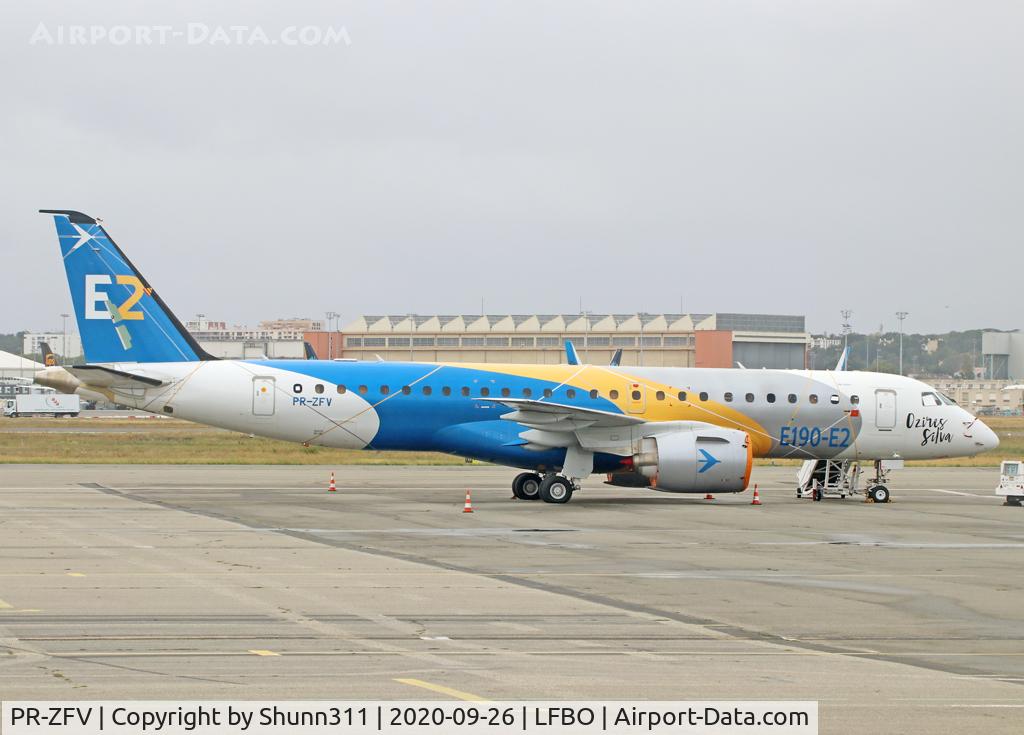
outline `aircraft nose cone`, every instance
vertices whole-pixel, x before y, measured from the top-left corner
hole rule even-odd
[[[976,443],[981,447],[982,451],[987,451],[995,449],[999,446],[1000,442],[999,438],[991,428],[983,422],[979,420],[973,428],[973,437]]]

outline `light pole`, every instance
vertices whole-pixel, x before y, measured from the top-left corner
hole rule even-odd
[[[644,318],[647,312],[640,312],[638,316],[640,320],[640,344],[639,357],[640,367],[644,366],[644,330],[645,322]]]
[[[69,316],[66,312],[60,315],[62,318],[62,349],[61,358],[62,362],[66,360],[67,354],[67,340],[66,321]]]
[[[899,325],[899,374],[903,376],[903,322],[910,312],[902,311],[897,311],[896,315]]]
[[[415,321],[414,320],[414,314],[410,313],[408,317],[410,325],[409,328],[409,358],[410,362],[414,362],[413,346]]]
[[[340,316],[339,313],[332,311],[325,312],[327,321],[328,337],[328,353],[327,360],[334,360],[333,347],[333,333],[331,324],[331,320],[335,320]]]
[[[848,309],[844,309],[840,311],[842,319],[842,332],[844,336],[844,355],[846,355],[846,360],[849,360],[848,345],[848,338],[851,328],[849,321],[853,311]]]
[[[587,310],[580,310],[585,320],[585,339],[584,362],[585,364],[589,364],[589,344],[590,322],[590,317],[591,311]]]

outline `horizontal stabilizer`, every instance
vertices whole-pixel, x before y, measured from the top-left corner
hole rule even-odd
[[[146,376],[137,375],[127,372],[107,367],[96,365],[79,365],[65,368],[77,378],[90,386],[111,388],[128,387],[156,387],[164,384],[164,381]]]

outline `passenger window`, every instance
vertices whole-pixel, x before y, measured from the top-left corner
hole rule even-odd
[[[485,386],[480,388],[480,393],[482,397],[488,397],[490,393],[489,388]]]
[[[657,391],[655,395],[656,396],[656,400],[661,401],[665,400],[666,396],[664,391]]]
[[[575,390],[570,388],[566,392],[566,394],[567,398],[572,399],[576,397],[576,392]]]
[[[315,392],[318,394],[322,394],[324,391],[324,385],[322,384],[316,384],[315,387]]]
[[[795,394],[789,394],[787,398],[788,402],[794,405],[797,401],[797,395]]]
[[[366,394],[368,391],[368,387],[365,385],[360,385],[358,388],[359,393],[362,394]]]
[[[616,400],[619,396],[619,392],[615,389],[613,389],[609,391],[609,398],[612,400]]]
[[[532,395],[532,390],[528,387],[526,387],[522,389],[522,395],[526,398],[530,398]]]
[[[924,392],[922,395],[922,405],[928,407],[941,405],[939,400],[937,396],[933,393],[928,392]]]
[[[466,397],[470,396],[470,388],[465,386],[461,388],[461,392],[462,396],[466,396]]]
[[[389,387],[386,385],[381,385],[379,390],[382,395],[387,395],[389,392]]]
[[[809,397],[809,402],[812,404],[817,404],[818,402],[818,396],[815,394],[810,394]]]
[[[432,395],[432,387],[430,386],[423,386],[422,391],[423,395],[428,396]]]
[[[776,401],[776,397],[774,393],[770,393],[766,394],[766,399],[768,403],[773,403]]]
[[[339,384],[337,387],[337,393],[340,394],[344,394],[348,391],[345,385]]]
[[[402,387],[401,392],[405,395],[409,395],[411,392],[411,387],[407,385]]]
[[[442,395],[445,396],[450,396],[451,394],[451,388],[445,385],[442,389]]]
[[[677,395],[678,400],[684,402],[687,400],[687,393],[684,391],[680,391]]]
[[[552,395],[552,390],[548,388],[544,388],[543,393],[544,397],[551,397]]]
[[[510,395],[510,389],[506,387],[501,389],[501,396],[505,397],[509,397]]]
[[[634,390],[631,392],[631,396],[632,400],[637,401],[641,400],[641,392],[638,390]]]
[[[597,399],[599,394],[597,390],[596,389],[592,389],[589,393],[590,398],[593,399]]]
[[[859,396],[857,395],[851,395],[850,400],[851,404],[856,405],[860,404],[859,403]]]
[[[746,402],[750,403],[754,402],[755,397],[753,393],[747,393],[746,392],[745,397]]]
[[[293,385],[293,389],[294,393],[298,394],[302,393],[303,388],[302,384],[298,383],[297,383]]]
[[[732,402],[733,400],[733,393],[731,392],[725,392],[724,394],[724,398],[725,402]]]
[[[831,402],[834,406],[835,405],[839,404],[840,400],[840,396],[837,394],[832,394],[830,397],[830,404]]]
[[[699,397],[701,401],[707,401],[708,399],[708,393],[706,392],[699,392]]]

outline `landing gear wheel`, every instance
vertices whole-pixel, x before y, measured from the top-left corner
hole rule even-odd
[[[1007,496],[1004,505],[1007,506],[1012,506],[1021,507],[1024,502],[1024,496]]]
[[[878,485],[873,487],[868,491],[868,495],[871,500],[876,503],[888,503],[890,499],[890,493],[887,487],[883,485]]]
[[[529,472],[525,472],[518,475],[513,481],[512,488],[515,498],[522,500],[538,500],[540,497],[540,488],[542,480],[540,474]]]
[[[550,475],[541,482],[539,490],[539,496],[544,502],[562,504],[569,502],[573,493],[573,485],[571,481],[562,476],[554,475]]]

